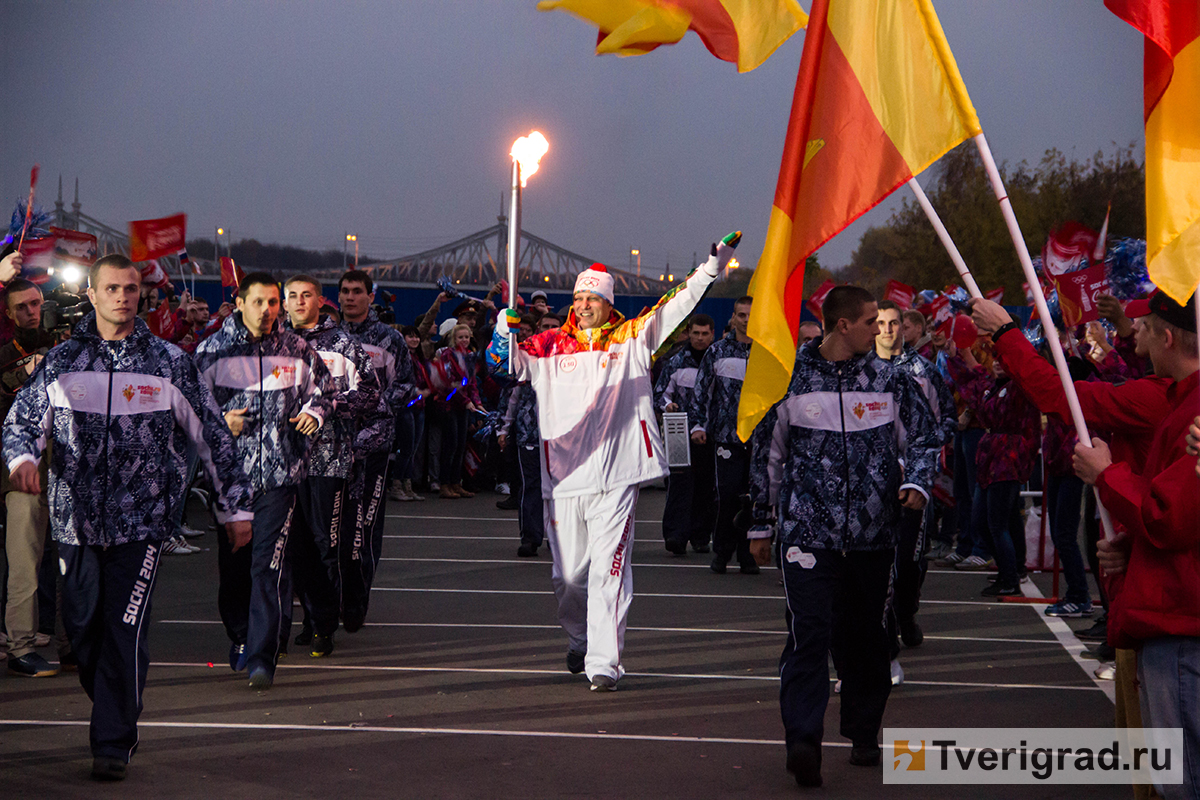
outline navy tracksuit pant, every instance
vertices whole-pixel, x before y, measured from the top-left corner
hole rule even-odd
[[[230,641],[246,644],[246,663],[249,670],[264,666],[273,676],[283,633],[284,611],[291,608],[292,596],[291,566],[288,557],[288,541],[296,503],[297,487],[293,485],[260,492],[254,499],[251,544],[233,553],[224,525],[218,525],[218,561],[220,577],[217,604]]]
[[[295,593],[300,597],[304,612],[306,625],[319,635],[330,636],[337,629],[341,603],[339,549],[344,503],[345,478],[310,476],[299,485],[293,529],[288,541]],[[284,645],[291,622],[291,605],[285,604]]]
[[[518,499],[518,513],[521,543],[530,545],[536,548],[541,546],[545,538],[544,509],[541,481],[541,456],[539,446],[516,446],[521,478]]]
[[[901,509],[900,530],[894,568],[892,590],[889,600],[888,628],[890,645],[889,652],[891,658],[896,658],[900,650],[898,639],[900,623],[913,620],[919,608],[920,594],[927,571],[927,562],[924,555],[927,541],[926,535],[927,527],[932,524],[932,507],[928,504],[921,511],[905,508]]]
[[[808,550],[782,545],[779,553],[787,605],[785,616],[789,635],[780,659],[780,702],[787,743],[808,742],[819,747],[825,730],[823,724],[830,691],[828,660],[831,649],[842,680],[840,733],[857,745],[876,745],[891,684],[885,611],[895,550],[851,552]]]
[[[692,442],[690,446],[691,467],[671,468],[663,514],[663,538],[668,545],[685,546],[690,542],[694,548],[708,546],[713,532],[713,521],[717,516],[716,511],[714,447],[710,444],[703,445]],[[736,495],[733,499],[735,514],[738,507]]]
[[[734,518],[741,507],[740,496],[748,493],[750,486],[750,449],[745,443],[718,443],[715,447],[715,480],[717,503],[716,523],[713,533],[713,553],[727,562],[735,556],[739,564],[747,565],[756,563],[750,553],[746,531],[735,531]]]
[[[64,626],[79,664],[79,680],[93,704],[89,733],[92,756],[115,758],[128,762],[138,745],[137,722],[143,706],[142,698],[149,661],[147,637],[150,608],[161,552],[161,543],[144,541],[106,547],[58,544],[63,575],[62,612]]]
[[[390,453],[384,451],[355,460],[354,469],[347,490],[347,502],[339,554],[341,577],[342,615],[348,630],[356,630],[366,617],[371,586],[381,553],[385,496],[385,484]]]

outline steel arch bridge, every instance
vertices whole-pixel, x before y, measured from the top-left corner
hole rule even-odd
[[[486,288],[507,276],[508,219],[501,215],[495,225],[439,247],[393,260],[360,265],[377,283],[384,286],[430,288],[444,275],[465,288]],[[518,287],[525,292],[538,288],[554,292],[571,292],[576,275],[596,261],[554,244],[529,232],[522,232],[518,262]],[[75,198],[68,212],[64,203],[60,176],[54,214],[56,226],[96,235],[100,255],[130,252],[127,234],[81,212],[78,179],[75,184]],[[630,271],[609,266],[618,294],[636,296],[660,296],[674,284],[674,280],[661,281],[639,276]],[[199,269],[201,278],[220,278],[219,265],[208,259],[191,258],[192,264]],[[178,276],[180,269],[178,258],[174,255],[160,258],[159,262],[169,276]],[[336,280],[343,271],[339,269],[319,271],[314,277]],[[249,271],[255,265],[241,265]]]

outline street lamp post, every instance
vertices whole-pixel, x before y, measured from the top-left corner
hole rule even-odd
[[[630,251],[632,256],[636,257],[636,273],[639,280],[641,276],[641,268],[640,249],[635,248]]]
[[[357,270],[359,258],[359,253],[357,235],[348,233],[345,236],[343,252],[343,268],[345,269],[347,265],[348,251],[348,242],[354,242],[355,252],[354,266]]]

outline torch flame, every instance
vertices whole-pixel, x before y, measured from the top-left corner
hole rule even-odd
[[[538,171],[540,158],[549,150],[549,144],[545,137],[538,131],[533,131],[526,137],[520,137],[514,142],[510,155],[519,163],[521,176],[521,184],[522,188],[526,187],[528,178]]]

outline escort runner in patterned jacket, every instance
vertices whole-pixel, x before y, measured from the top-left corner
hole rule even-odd
[[[751,303],[746,300],[734,303],[734,329],[709,347],[700,363],[690,413],[692,434],[703,433],[705,442],[714,451],[715,521],[712,528],[713,571],[719,574],[725,573],[727,564],[735,555],[743,573],[758,574],[759,568],[751,555],[746,532],[733,523],[741,504],[741,497],[750,491],[751,449],[737,437],[737,415],[751,342],[738,340],[737,327],[747,322]]]
[[[353,447],[358,431],[358,421],[378,410],[381,395],[372,360],[357,340],[348,334],[329,316],[322,316],[314,328],[298,329],[287,328],[309,343],[325,363],[332,379],[335,404],[335,412],[330,424],[324,424],[313,442],[309,458],[308,476],[346,478],[350,476],[354,456]]]
[[[138,541],[162,541],[172,536],[172,509],[185,498],[189,436],[197,442],[218,498],[216,510],[218,521],[251,519],[251,493],[231,436],[209,390],[201,382],[191,359],[178,348],[153,335],[140,318],[130,336],[112,343],[98,337],[94,312],[76,325],[71,339],[50,351],[17,396],[5,424],[3,453],[10,470],[23,461],[37,462],[49,438],[54,438],[48,495],[54,540],[67,544],[109,546]],[[127,426],[124,422],[131,414],[150,425]]]
[[[625,670],[620,660],[632,588],[629,554],[639,485],[665,476],[667,468],[652,405],[651,359],[654,353],[692,311],[731,256],[740,234],[732,234],[719,246],[713,245],[710,258],[645,313],[629,321],[612,308],[615,280],[601,264],[581,272],[575,284],[573,307],[562,327],[531,336],[512,353],[511,371],[518,380],[528,380],[536,391],[542,447],[542,491],[545,503],[545,526],[554,560],[552,579],[559,607],[559,619],[568,636],[568,669],[574,673],[586,671],[593,690],[614,690]],[[516,313],[501,314],[488,354],[490,370],[510,371],[508,326],[517,327]]]
[[[15,398],[3,431],[3,456],[11,472],[30,462],[35,465],[51,440],[48,493],[51,527],[58,545],[63,588],[60,609],[78,664],[80,681],[93,703],[90,730],[94,777],[120,779],[138,744],[137,726],[149,662],[148,622],[163,540],[174,534],[174,511],[186,498],[189,447],[193,445],[214,483],[217,518],[242,530],[253,517],[250,486],[241,469],[231,435],[212,396],[184,351],[152,335],[144,321],[133,316],[140,277],[130,261],[120,256],[108,256],[92,273],[95,306],[105,312],[104,324],[123,336],[102,338],[94,311],[76,325],[71,339],[49,351]]]
[[[197,347],[194,362],[223,412],[248,407],[242,434],[235,438],[244,471],[256,492],[297,484],[307,475],[309,454],[313,440],[297,432],[286,421],[300,413],[307,413],[323,425],[333,408],[333,386],[323,360],[302,338],[283,328],[282,320],[276,320],[273,330],[257,341],[252,340],[239,312],[234,312],[225,320],[220,329]]]
[[[540,457],[541,443],[538,422],[537,396],[529,382],[522,382],[513,386],[505,393],[500,410],[501,423],[497,432],[513,439],[512,446],[516,447],[520,484],[516,486],[521,543],[519,554],[528,553],[534,556],[544,540],[544,510],[542,498]]]
[[[938,428],[942,444],[950,444],[958,430],[957,424],[958,418],[956,405],[953,394],[943,377],[934,364],[910,346],[906,345],[901,352],[891,360],[892,364],[902,369],[916,381],[933,415]]]
[[[672,469],[663,510],[662,531],[666,550],[676,555],[685,555],[689,541],[696,553],[708,553],[716,513],[714,448],[712,444],[688,441],[691,466]],[[664,413],[672,402],[684,413],[693,414],[695,386],[704,354],[711,348],[710,344],[702,350],[693,349],[689,338],[677,352],[668,357],[662,368],[655,386],[655,408]],[[707,318],[708,339],[711,343],[712,319]]]
[[[896,544],[899,505],[893,500],[902,488],[917,488],[928,498],[936,468],[941,433],[918,386],[906,374],[872,352],[841,362],[829,362],[818,353],[819,342],[805,343],[797,359],[786,397],[777,405],[768,465],[770,502],[780,509],[779,537],[783,547],[846,551],[891,550]]]
[[[333,411],[333,383],[323,360],[305,340],[283,327],[282,320],[263,314],[263,335],[254,337],[242,318],[247,309],[262,308],[266,297],[278,301],[279,288],[272,275],[253,273],[244,277],[238,296],[239,307],[216,332],[197,347],[195,362],[224,413],[245,409],[236,442],[243,466],[253,488],[256,516],[250,547],[233,553],[226,531],[218,529],[219,611],[231,643],[230,666],[236,671],[248,668],[252,687],[262,689],[271,685],[293,593],[288,545],[299,484],[306,478],[312,440],[296,428],[309,418],[322,427]]]
[[[379,401],[374,412],[366,415],[356,437],[354,473],[349,480],[347,530],[341,546],[343,622],[346,631],[352,633],[360,628],[367,614],[370,589],[381,553],[386,483],[389,459],[394,457],[395,415],[418,396],[410,353],[403,336],[395,329],[380,321],[374,309],[368,309],[365,318],[356,323],[344,318],[341,328],[358,340],[371,359],[380,388]],[[339,286],[343,287],[353,279],[344,277]]]

